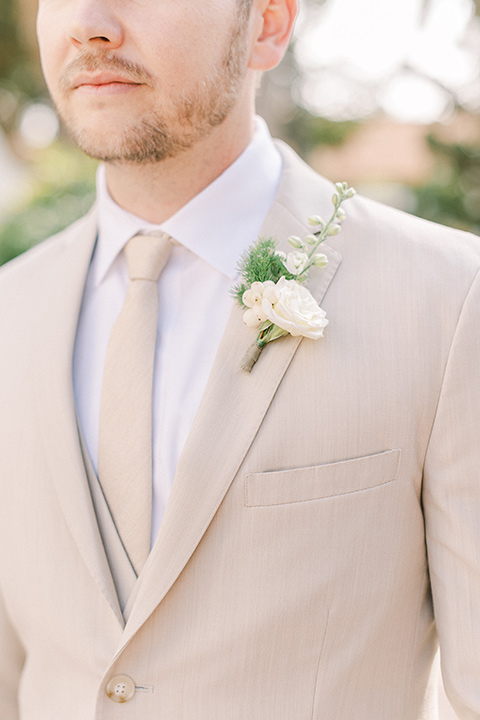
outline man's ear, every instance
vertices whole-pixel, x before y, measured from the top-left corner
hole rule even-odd
[[[265,71],[276,66],[282,58],[288,46],[298,8],[298,0],[254,0],[252,11],[254,15],[254,26],[255,32],[249,65],[250,70]]]

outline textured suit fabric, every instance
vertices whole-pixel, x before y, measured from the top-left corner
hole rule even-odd
[[[268,346],[249,376],[238,369],[253,336],[234,308],[202,402],[183,452],[158,538],[128,601],[125,623],[97,526],[77,433],[71,378],[71,357],[83,284],[95,238],[94,213],[9,265],[0,273],[0,463],[0,681],[0,716],[6,720],[94,719],[158,720],[435,720],[435,680],[430,669],[440,639],[446,689],[460,719],[480,719],[478,664],[480,653],[480,445],[477,432],[480,422],[480,240],[427,223],[360,198],[350,201],[342,233],[328,241],[329,266],[311,275],[310,287],[331,321],[321,341],[284,338]],[[304,219],[313,213],[328,214],[332,187],[283,148],[285,167],[279,194],[266,221],[264,233],[281,238],[308,233]],[[134,699],[119,707],[104,692],[108,680],[121,673],[130,676],[138,687]]]
[[[103,374],[100,417],[98,473],[101,486],[123,545],[138,576],[150,552],[152,505],[153,462],[152,457],[152,400],[155,350],[158,320],[158,279],[168,259],[172,246],[168,235],[157,236],[137,235],[129,240],[125,248],[130,280],[124,304],[110,335]]]
[[[84,464],[96,519],[110,570],[114,583],[120,607],[125,617],[128,600],[134,589],[137,577],[123,544],[115,524],[97,475],[94,469],[82,434],[79,429],[79,436]]]

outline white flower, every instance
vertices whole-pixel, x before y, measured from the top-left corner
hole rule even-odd
[[[263,321],[267,319],[265,313],[259,308],[257,309],[247,309],[243,316],[243,322],[249,327],[254,328],[259,328]]]
[[[286,258],[285,266],[290,273],[294,275],[298,275],[301,274],[308,264],[309,260],[308,255],[304,252],[299,251],[289,252]]]
[[[245,306],[249,308],[253,308],[257,305],[261,304],[262,299],[263,287],[263,282],[253,282],[249,289],[244,292],[242,297],[242,301]]]
[[[296,249],[301,250],[304,248],[304,242],[297,236],[290,236],[288,239],[289,244]]]
[[[316,253],[318,254],[313,255],[312,260],[313,265],[318,268],[320,268],[325,267],[328,263],[328,259],[326,255],[321,253]]]
[[[338,224],[334,224],[330,225],[327,231],[327,235],[329,236],[333,236],[338,234],[341,230],[341,226]]]
[[[323,336],[323,331],[327,324],[326,314],[319,306],[309,291],[294,280],[287,280],[282,276],[275,285],[265,288],[263,293],[262,308],[268,320],[294,336],[302,336],[313,339],[317,339]]]
[[[248,308],[243,315],[243,320],[246,325],[252,328],[258,328],[267,318],[262,306],[263,294],[265,289],[275,286],[273,281],[258,282],[253,282],[249,289],[243,293],[242,300],[243,304]]]

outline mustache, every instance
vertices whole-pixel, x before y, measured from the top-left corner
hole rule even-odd
[[[89,51],[83,51],[71,62],[67,66],[59,81],[60,88],[65,91],[72,88],[75,78],[78,74],[86,72],[90,73],[97,72],[117,72],[127,79],[137,83],[152,85],[154,81],[153,77],[146,68],[139,64],[134,63],[114,54],[110,51],[106,53],[93,53]]]

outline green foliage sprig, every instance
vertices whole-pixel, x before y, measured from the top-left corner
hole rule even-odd
[[[253,282],[265,282],[268,280],[278,281],[283,274],[288,280],[294,277],[291,273],[287,272],[282,257],[276,253],[276,242],[273,238],[260,237],[255,245],[243,254],[238,264],[238,269],[243,281],[232,289],[232,294],[242,306],[242,298],[245,291],[250,287]]]

